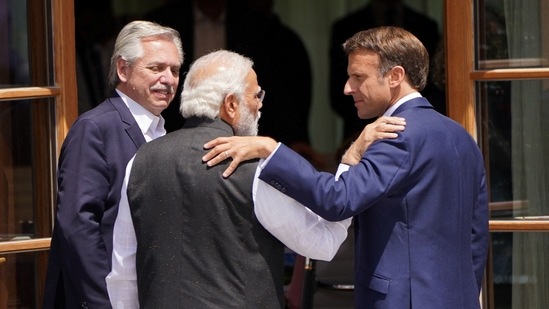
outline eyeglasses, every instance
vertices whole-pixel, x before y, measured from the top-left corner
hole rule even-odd
[[[261,103],[264,99],[265,95],[265,90],[260,90],[259,92],[255,93],[255,98],[259,100]]]

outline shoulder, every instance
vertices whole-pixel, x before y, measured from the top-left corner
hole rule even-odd
[[[114,98],[111,98],[104,101],[96,107],[84,113],[78,117],[73,126],[80,125],[87,122],[92,122],[99,126],[103,126],[106,128],[116,126],[117,123],[127,122],[131,122],[135,121],[128,108],[118,96]]]

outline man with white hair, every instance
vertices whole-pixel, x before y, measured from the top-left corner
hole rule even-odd
[[[127,166],[118,215],[114,230],[113,269],[106,279],[112,306],[119,308],[284,308],[283,279],[283,250],[285,245],[302,255],[315,259],[330,260],[346,237],[350,219],[338,222],[328,222],[266,184],[255,178],[258,161],[243,163],[229,179],[223,179],[222,173],[229,163],[210,168],[200,160],[206,152],[202,145],[213,138],[221,136],[252,136],[257,134],[258,122],[265,92],[258,84],[257,77],[250,59],[233,52],[221,50],[204,56],[195,61],[188,72],[183,88],[180,111],[187,120],[184,127],[144,145]]]

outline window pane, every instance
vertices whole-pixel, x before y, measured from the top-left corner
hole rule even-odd
[[[37,267],[38,264],[37,259],[42,253],[21,253],[15,254],[0,255],[0,257],[5,258],[0,265],[0,308],[39,308],[39,297],[37,294],[37,288],[41,282],[38,282]]]
[[[52,99],[40,99],[41,100],[6,101],[0,102],[0,237],[0,241],[24,239],[47,236],[41,232],[37,232],[35,225],[37,213],[37,207],[51,207],[51,203],[44,199],[43,195],[47,193],[51,196],[52,192],[45,192],[42,184],[52,184],[51,170],[53,170],[51,161],[52,145],[54,139],[51,117],[54,105]]]
[[[546,294],[549,289],[549,261],[546,256],[549,249],[549,233],[532,233],[518,232],[516,233],[492,233],[493,267],[494,309],[503,309],[544,308],[549,308],[549,299]]]
[[[48,33],[49,23],[47,19],[49,15],[44,5],[46,1],[34,1],[30,7],[27,0],[0,0],[0,88],[32,86],[53,86],[51,63],[51,45]]]
[[[549,17],[542,13],[549,9],[549,4],[543,0],[488,0],[479,2],[477,28],[477,69],[483,69],[521,67],[549,67],[549,48]]]
[[[490,192],[490,200],[492,208],[492,217],[525,219],[532,218],[549,218],[549,160],[549,123],[546,119],[549,115],[549,80],[525,80],[517,81],[477,82],[479,103],[482,108],[483,137],[488,147],[487,151]]]

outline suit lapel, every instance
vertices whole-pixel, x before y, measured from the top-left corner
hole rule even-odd
[[[130,138],[133,142],[137,148],[146,143],[146,141],[141,130],[133,116],[128,108],[121,98],[117,96],[118,97],[113,97],[108,99],[110,102],[118,112],[122,121],[126,124],[126,131]]]

